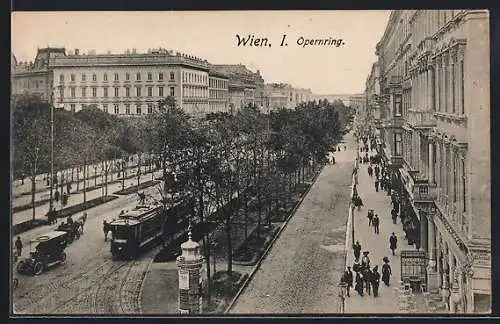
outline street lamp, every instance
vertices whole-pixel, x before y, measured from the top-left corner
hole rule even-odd
[[[341,281],[341,283],[339,285],[340,289],[339,291],[340,307],[340,313],[343,314],[345,313],[345,300],[347,285],[347,283],[343,281]]]
[[[52,90],[50,97],[50,133],[51,149],[51,153],[50,164],[51,170],[50,175],[51,173],[50,186],[50,193],[49,210],[53,210],[53,190],[54,184],[53,186],[54,178],[54,113],[53,92]]]

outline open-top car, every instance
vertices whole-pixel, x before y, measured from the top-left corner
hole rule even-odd
[[[30,257],[20,260],[17,264],[17,271],[21,274],[27,274],[38,275],[42,273],[45,269],[57,264],[63,263],[66,259],[66,254],[64,251],[68,243],[67,237],[67,233],[63,231],[53,231],[37,237],[37,238],[30,242]]]

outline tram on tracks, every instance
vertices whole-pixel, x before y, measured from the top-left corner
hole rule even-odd
[[[132,259],[137,257],[145,246],[156,241],[172,239],[186,231],[189,220],[193,218],[194,202],[194,197],[190,194],[186,194],[181,197],[178,197],[165,205],[159,201],[153,201],[149,203],[142,202],[133,209],[122,214],[117,218],[108,223],[108,228],[112,232],[111,251],[114,259]]]

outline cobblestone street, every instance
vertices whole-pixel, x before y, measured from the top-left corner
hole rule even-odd
[[[338,288],[339,276],[344,266],[345,227],[347,218],[351,181],[351,174],[356,153],[354,138],[349,134],[344,138],[348,150],[335,153],[336,164],[325,167],[291,220],[252,279],[231,310],[231,314],[282,313],[337,313],[339,309]]]

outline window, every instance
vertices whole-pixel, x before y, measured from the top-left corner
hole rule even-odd
[[[159,97],[163,97],[164,93],[163,92],[163,87],[158,87]]]
[[[60,87],[59,90],[60,97],[61,99],[64,98],[64,88],[62,87]]]
[[[114,106],[114,112],[115,114],[119,114],[119,106],[120,105],[116,104]]]
[[[171,97],[175,96],[175,88],[174,87],[170,87],[170,96],[173,96]]]
[[[153,104],[149,103],[148,106],[148,114],[154,113],[153,112]]]
[[[102,89],[104,90],[103,95],[104,97],[108,97],[108,87],[107,89],[106,87]]]
[[[127,72],[126,75],[126,81],[129,81],[130,79],[130,73]]]
[[[76,110],[76,105],[74,104],[70,104],[70,110],[73,112],[77,111]]]
[[[452,102],[452,113],[455,114],[456,112],[456,79],[456,68],[455,64],[452,64],[451,67],[451,74],[452,74],[451,78],[451,82]]]
[[[94,87],[92,89],[92,96],[95,97],[97,96],[97,89],[98,88]]]
[[[130,88],[128,87],[124,88],[126,89],[126,94],[125,95],[126,97],[130,97]]]
[[[175,79],[175,75],[174,72],[170,72],[170,80],[174,80]]]
[[[73,74],[71,74],[70,77],[71,82],[74,82],[75,80],[75,75]]]
[[[119,89],[120,88],[116,87],[114,89],[114,96],[117,97],[119,96]]]
[[[84,87],[81,89],[82,93],[82,97],[85,98],[86,96],[86,88]]]
[[[104,73],[103,78],[104,81],[108,81],[108,78],[107,73]]]
[[[108,113],[108,104],[103,104],[103,111],[107,113]]]
[[[461,167],[462,175],[461,173],[462,189],[462,210],[464,213],[467,212],[467,203],[466,194],[467,190],[466,173],[466,165],[465,160],[461,160]]]
[[[138,73],[136,75],[136,80],[139,81],[141,80],[141,75],[142,74]]]
[[[464,84],[465,80],[464,75],[464,60],[460,61],[460,97],[461,113],[462,115],[465,114],[464,97]]]
[[[114,73],[114,80],[117,81],[119,80],[119,74],[118,73]]]
[[[402,96],[400,95],[395,95],[394,98],[394,112],[395,116],[401,116],[402,114]]]
[[[162,81],[163,79],[163,73],[160,72],[158,76],[158,80]]]
[[[447,67],[445,65],[444,67],[444,112],[449,112],[448,109],[449,109],[448,105],[449,81],[449,72]]]
[[[60,80],[60,82],[64,82],[64,76],[62,73],[59,78]]]
[[[152,87],[148,87],[148,96],[151,97],[152,95]]]
[[[97,80],[97,75],[95,74],[92,75],[92,79],[95,83]]]
[[[457,171],[458,165],[457,160],[455,157],[453,160],[453,202],[456,203],[457,201],[457,194],[459,182],[458,181]]]
[[[136,112],[137,114],[141,114],[141,106],[142,105],[138,104],[136,106]]]
[[[148,73],[148,81],[152,81],[152,73]]]
[[[125,107],[125,112],[126,114],[130,114],[130,104],[126,104]]]
[[[81,77],[81,79],[84,83],[86,80],[86,74],[82,74]]]
[[[70,88],[70,93],[71,97],[75,97],[75,92],[76,94],[75,88],[71,87],[73,88]]]
[[[139,97],[141,96],[141,88],[137,87],[136,88],[136,96]]]
[[[394,154],[396,156],[400,156],[402,153],[402,137],[401,133],[395,133],[394,136],[395,147]]]

